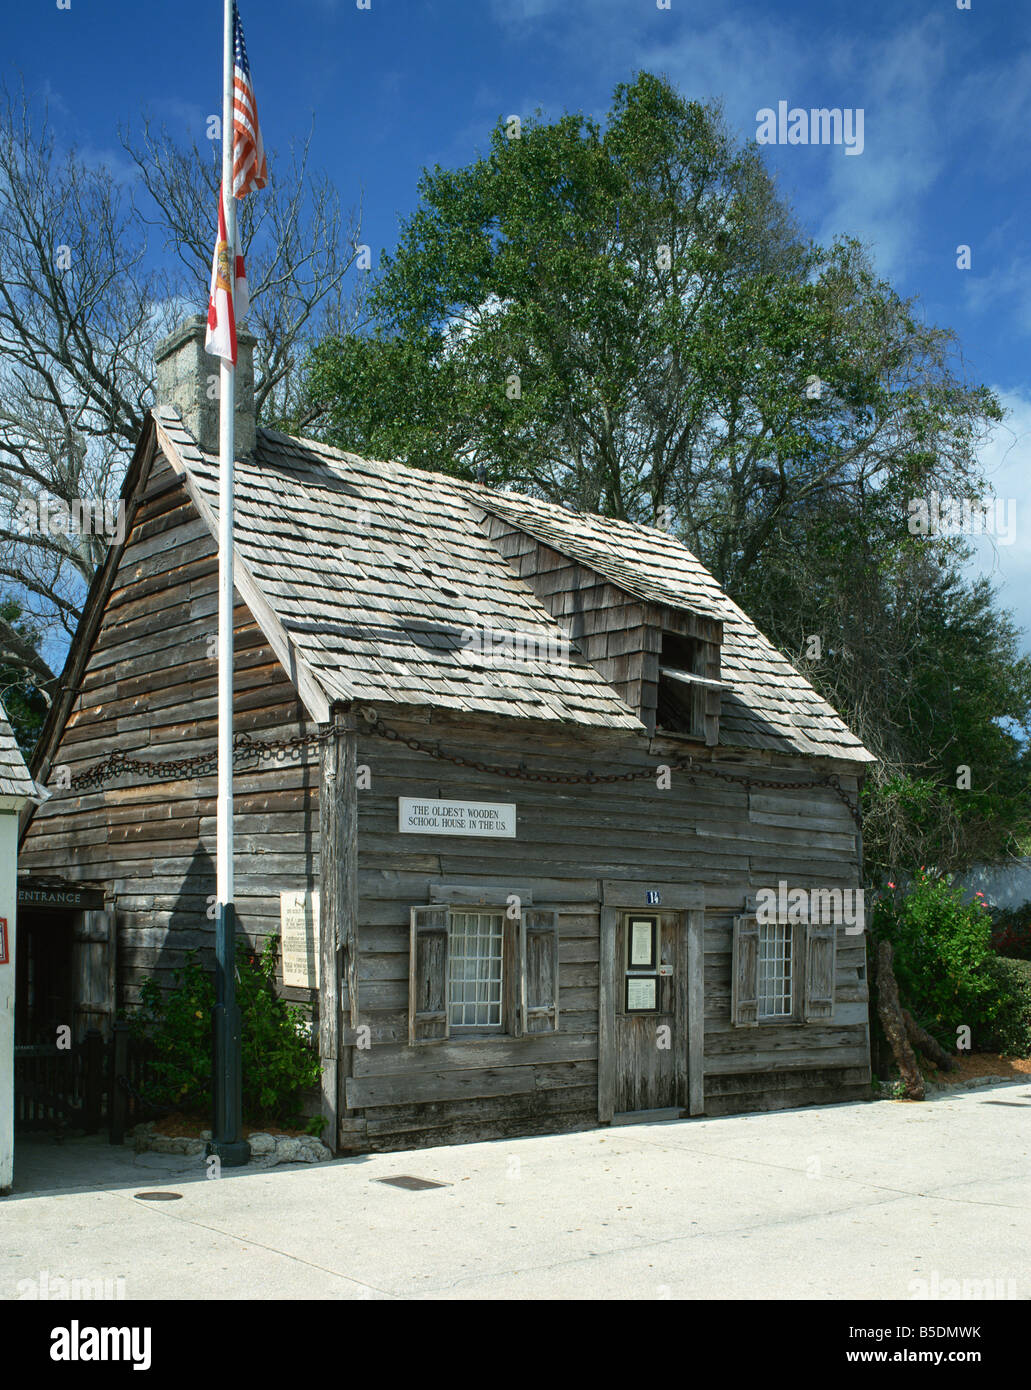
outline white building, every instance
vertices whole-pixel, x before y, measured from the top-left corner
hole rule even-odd
[[[14,1054],[15,955],[16,943],[17,860],[19,815],[28,802],[41,799],[18,748],[3,708],[0,704],[0,1195],[9,1189],[13,1181]]]

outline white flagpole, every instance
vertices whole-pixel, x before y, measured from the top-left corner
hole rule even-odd
[[[233,603],[234,556],[233,536],[235,365],[220,358],[218,648],[218,783],[216,813],[216,1000],[213,1022],[213,1134],[208,1150],[230,1167],[247,1163],[251,1147],[241,1136],[241,1034],[235,987],[235,923],[233,857]],[[235,241],[236,211],[233,184],[234,139],[233,132],[234,63],[233,0],[224,0],[224,48],[222,138],[223,153],[222,194],[228,251],[228,296],[235,312]]]

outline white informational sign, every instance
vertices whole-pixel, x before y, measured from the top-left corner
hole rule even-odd
[[[491,838],[516,838],[516,805],[512,803],[476,803],[436,800],[431,801],[400,797],[398,829],[401,833],[476,836]]]
[[[628,1011],[644,1011],[655,1010],[657,1006],[657,982],[655,978],[641,978],[629,977],[627,981],[627,1001],[626,1006]]]
[[[307,891],[283,891],[281,895],[281,949],[284,986],[304,988],[319,988],[319,893]]]

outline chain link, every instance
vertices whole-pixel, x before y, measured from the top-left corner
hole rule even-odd
[[[590,770],[584,774],[536,772],[520,767],[508,767],[445,752],[441,748],[401,734],[385,725],[373,707],[364,707],[360,712],[371,733],[442,761],[487,775],[542,785],[594,785],[651,780],[655,775],[654,767],[620,773],[597,774]],[[170,780],[214,774],[217,770],[217,750],[180,760],[150,761],[129,758],[117,751],[71,779],[71,790],[95,789],[114,777],[132,774],[156,780]],[[805,779],[767,779],[701,764],[690,757],[665,764],[671,770],[685,774],[689,780],[705,777],[736,783],[748,790],[780,790],[821,786],[832,790],[845,805],[858,828],[862,825],[860,808],[833,774]],[[324,731],[275,740],[254,740],[245,733],[235,735],[233,743],[233,768],[270,760],[299,762],[304,753],[316,751],[339,731],[334,725]]]
[[[211,775],[217,772],[218,759],[217,750],[184,759],[151,761],[130,758],[116,751],[69,780],[71,790],[86,790],[100,787],[107,781],[122,775],[133,774],[152,780],[170,780]],[[331,739],[336,731],[333,727],[326,731],[274,740],[254,740],[245,733],[235,734],[233,742],[233,767],[238,768],[251,763],[272,760],[282,763],[289,758],[299,762],[303,753],[313,751]]]
[[[649,768],[623,773],[599,774],[589,771],[585,774],[563,774],[538,772],[492,764],[447,753],[436,746],[427,745],[414,738],[402,735],[386,726],[370,706],[360,711],[371,731],[388,740],[402,743],[414,751],[486,774],[517,780],[548,785],[609,784],[649,780],[655,776],[655,768]],[[765,779],[700,764],[689,758],[665,764],[670,770],[685,773],[689,780],[699,777],[708,777],[738,783],[748,789],[770,790],[808,788],[822,785],[833,791],[847,808],[857,827],[861,829],[861,811],[835,775],[806,779]]]

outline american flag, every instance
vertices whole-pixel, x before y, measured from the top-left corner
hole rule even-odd
[[[233,166],[232,193],[237,198],[242,198],[254,189],[263,189],[267,182],[267,165],[257,115],[256,104],[243,32],[238,7],[234,0],[233,7],[234,84],[233,147]]]

